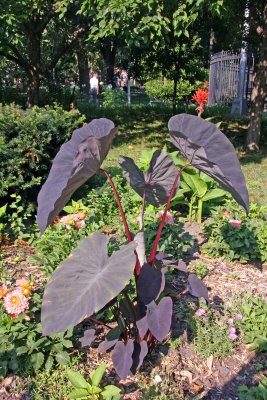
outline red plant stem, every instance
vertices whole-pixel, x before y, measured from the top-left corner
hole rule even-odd
[[[167,213],[168,210],[173,196],[178,182],[184,169],[190,166],[192,164],[185,164],[180,170],[176,177],[174,182],[166,205],[164,211],[159,227],[157,233],[151,252],[148,262],[151,263],[154,261],[156,254],[157,249],[161,234],[164,224]]]
[[[128,225],[123,208],[122,207],[118,193],[115,187],[114,183],[112,179],[106,170],[102,169],[100,169],[105,175],[109,182],[111,186],[115,196],[116,200],[120,213],[123,223],[125,230],[126,235],[129,243],[132,241],[132,238]]]
[[[113,181],[112,179],[106,170],[102,169],[100,169],[104,174],[108,180],[111,186],[115,196],[116,200],[120,213],[123,223],[125,230],[126,236],[129,243],[133,241],[132,236],[129,229],[128,225],[123,208],[122,207],[119,196]],[[139,276],[141,267],[138,258],[137,254],[136,253],[137,259],[135,267],[135,275],[138,276]]]
[[[105,326],[110,329],[114,329],[112,327],[103,322],[98,320],[93,317],[89,317],[88,319],[95,323],[99,325],[101,325]]]

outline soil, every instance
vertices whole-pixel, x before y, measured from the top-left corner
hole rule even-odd
[[[226,400],[238,400],[237,389],[239,385],[244,384],[249,386],[255,384],[259,380],[258,371],[258,366],[266,364],[266,355],[250,351],[247,346],[241,343],[230,356],[217,359],[212,356],[205,360],[201,359],[195,352],[186,333],[186,319],[178,322],[174,319],[171,333],[174,338],[180,336],[183,343],[176,349],[169,348],[166,344],[158,345],[146,359],[141,371],[124,381],[120,381],[112,368],[111,355],[107,353],[103,355],[98,353],[96,348],[89,348],[84,354],[84,366],[90,366],[90,370],[98,366],[103,359],[108,364],[107,383],[119,385],[124,393],[123,400],[137,400],[158,398],[149,394],[148,388],[152,386],[159,395],[163,391],[167,398],[180,400],[187,399]],[[204,281],[209,291],[210,300],[218,307],[244,290],[266,290],[267,284],[267,269],[258,264],[233,264],[227,263],[220,259],[214,260],[209,259],[198,253],[198,246],[203,241],[199,227],[195,224],[188,224],[187,231],[197,236],[197,242],[193,250],[188,255],[187,261],[200,259],[204,261],[210,271]],[[9,276],[15,278],[20,276],[33,274],[38,277],[39,285],[44,280],[39,268],[29,263],[26,259],[34,253],[34,249],[25,242],[21,241],[16,243],[9,242],[3,243],[0,249],[4,263],[9,272]],[[14,399],[33,400],[27,391],[27,386],[22,378],[11,375],[0,381],[0,400]],[[176,271],[169,286],[178,293],[183,292],[186,287],[186,280],[184,274]],[[174,303],[174,316],[179,312],[182,300],[185,308],[192,299],[191,295],[186,294],[177,298]],[[162,380],[161,384],[156,384],[154,378],[158,374]]]

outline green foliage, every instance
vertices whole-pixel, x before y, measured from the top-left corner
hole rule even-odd
[[[199,278],[203,279],[209,273],[209,269],[206,264],[202,261],[201,260],[197,260],[190,263],[189,266],[190,271],[191,271],[196,274]]]
[[[176,259],[181,259],[188,250],[193,246],[194,242],[194,238],[188,233],[184,231],[182,222],[174,225],[169,225],[168,228],[163,229],[159,243],[158,247],[158,251],[163,252],[170,255]],[[160,225],[157,223],[152,223],[146,226],[146,233],[147,249],[150,250],[156,237],[158,226]]]
[[[62,143],[69,139],[71,134],[74,129],[82,125],[84,118],[76,109],[66,113],[60,106],[22,110],[13,104],[4,106],[0,105],[0,196],[12,195],[15,191],[17,195],[23,195],[23,202],[31,201],[35,203],[38,190],[40,186],[46,178],[51,165],[51,159],[53,159]]]
[[[70,365],[55,365],[52,369],[48,370],[45,369],[38,371],[36,375],[31,377],[30,387],[29,390],[31,395],[34,400],[52,400],[67,399],[72,387],[68,379],[67,375],[67,371],[70,367]],[[71,360],[71,368],[77,368],[79,360],[79,357],[74,357]]]
[[[42,368],[49,370],[56,364],[66,364],[70,361],[70,357],[68,353],[69,349],[73,347],[72,338],[72,329],[66,332],[46,337],[42,336],[42,329],[40,320],[41,292],[35,292],[32,297],[30,309],[27,314],[29,320],[24,319],[25,314],[20,314],[17,318],[13,318],[4,312],[3,306],[0,305],[1,312],[0,317],[0,376],[4,376],[10,372],[14,372],[26,376],[30,375],[37,372]]]
[[[257,386],[253,387],[248,387],[244,385],[240,385],[238,388],[238,393],[240,400],[266,400],[267,398],[267,377],[262,377],[261,381],[259,382]]]
[[[206,358],[212,355],[215,357],[223,357],[231,354],[234,348],[234,344],[229,337],[229,326],[227,325],[227,321],[223,316],[213,309],[211,308],[205,312],[204,316],[199,316],[195,315],[192,320],[191,324],[191,328],[193,337],[193,343],[195,350],[201,357]]]
[[[224,208],[220,207],[212,212],[212,218],[205,223],[204,230],[204,234],[208,239],[206,243],[201,246],[202,252],[214,258],[221,257],[229,261],[235,261],[246,262],[258,259],[263,263],[267,261],[267,239],[265,215],[265,208],[252,205],[250,214],[247,216],[236,204],[232,205],[231,203]],[[229,222],[230,219],[236,220],[240,220],[242,223],[240,228],[233,228]]]
[[[173,90],[174,84],[172,80],[164,80],[161,78],[149,81],[145,83],[146,92],[150,99],[158,99],[164,101],[170,100],[173,95]],[[195,88],[194,85],[190,84],[188,80],[179,80],[177,88],[177,100],[183,100],[189,96]]]
[[[113,385],[109,385],[102,387],[100,387],[101,382],[106,369],[106,364],[102,363],[97,369],[91,372],[88,382],[84,379],[82,375],[74,371],[69,370],[67,373],[69,379],[71,383],[75,389],[69,394],[69,399],[78,399],[83,400],[89,398],[87,397],[97,400],[120,400],[121,396],[121,390],[117,387]]]
[[[0,237],[4,231],[6,227],[6,223],[2,222],[4,221],[4,218],[6,214],[6,209],[7,205],[3,205],[5,206],[0,207]]]
[[[127,95],[125,91],[121,89],[105,89],[101,94],[103,108],[108,107],[113,108],[122,106],[126,104],[127,99]]]
[[[22,196],[15,194],[11,194],[9,198],[14,199],[10,205],[9,208],[8,218],[8,222],[10,230],[10,234],[11,234],[16,238],[20,239],[27,240],[31,243],[38,234],[39,232],[37,225],[33,224],[29,225],[29,220],[33,219],[33,216],[31,212],[25,210],[22,204]]]
[[[243,316],[242,320],[240,322],[240,327],[244,335],[244,339],[245,343],[250,344],[250,349],[257,349],[262,351],[267,352],[267,332],[266,328],[267,324],[267,304],[266,299],[261,295],[250,295],[244,297],[241,302],[240,309]]]

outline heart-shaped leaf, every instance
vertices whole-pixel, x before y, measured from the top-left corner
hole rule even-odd
[[[124,171],[124,175],[134,190],[142,197],[145,191],[147,202],[155,206],[159,206],[165,204],[167,201],[176,177],[178,173],[178,171],[170,157],[161,150],[158,150],[153,154],[148,171],[144,173],[139,169],[131,158],[120,156],[119,163]]]
[[[204,298],[209,303],[208,292],[207,288],[201,279],[199,278],[194,274],[189,274],[188,281],[189,286],[189,290],[190,294],[194,296],[199,298],[200,297]]]
[[[136,315],[136,323],[138,330],[140,338],[143,339],[148,329],[147,317],[146,312],[147,314],[147,309],[143,302],[142,303],[139,299],[135,307]]]
[[[162,280],[162,275],[160,271],[155,268],[150,264],[146,263],[141,269],[141,271],[137,281],[137,292],[144,304],[146,305],[150,303],[157,298],[160,292]]]
[[[198,117],[186,114],[180,114],[172,117],[169,121],[168,126],[173,143],[190,162],[194,166],[216,180],[225,190],[229,191],[237,202],[249,213],[249,205],[248,192],[243,174],[233,146],[224,134],[218,130],[214,124],[206,121]]]
[[[148,327],[154,337],[160,341],[163,341],[165,337],[166,337],[170,330],[172,319],[172,299],[169,297],[164,297],[159,303],[158,305],[154,302],[148,305],[147,317]]]
[[[97,173],[110,148],[116,130],[113,122],[104,118],[93,121],[79,129],[74,131],[72,137],[69,141],[62,145],[54,160],[49,175],[38,196],[38,203],[37,222],[42,234],[47,226],[52,223],[55,218],[60,212],[69,200],[74,192],[90,178]]]
[[[141,367],[142,364],[144,359],[148,352],[148,348],[147,343],[146,341],[142,341],[141,343],[134,341],[134,350],[132,356],[133,363],[131,369],[130,369],[133,374],[135,374],[137,370]]]
[[[79,341],[80,341],[82,347],[90,345],[94,340],[96,336],[95,334],[95,330],[93,329],[89,329],[85,331],[84,332],[83,338],[82,336]]]
[[[58,332],[62,332],[69,328],[74,326],[87,317],[98,311],[105,306],[108,302],[119,294],[131,277],[136,260],[134,252],[136,245],[134,241],[130,243],[113,253],[111,257],[108,257],[107,243],[108,239],[104,234],[96,232],[80,242],[78,246],[65,261],[63,261],[53,274],[51,280],[46,287],[43,299],[41,318],[42,320],[43,334],[47,335]]]
[[[127,343],[125,344],[121,341],[117,342],[113,351],[112,356],[113,365],[117,373],[121,379],[126,379],[130,371],[131,367],[133,363],[132,356],[134,349],[134,343],[132,339],[129,339]]]
[[[98,352],[101,353],[108,351],[110,349],[115,346],[115,345],[118,341],[118,339],[111,340],[107,340],[105,339],[104,341],[99,344],[98,348]]]

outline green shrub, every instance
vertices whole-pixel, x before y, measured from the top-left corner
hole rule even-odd
[[[125,91],[121,89],[106,89],[101,93],[102,103],[103,107],[117,107],[125,105],[127,100],[127,95]]]
[[[172,80],[164,80],[161,78],[160,78],[146,82],[145,86],[147,95],[152,99],[159,99],[165,101],[171,99],[173,95],[173,86],[174,84]],[[186,80],[182,80],[178,82],[177,91],[177,99],[182,100],[187,97],[191,94],[195,87]]]
[[[60,106],[41,108],[36,107],[32,109],[22,110],[13,104],[4,106],[0,105],[0,196],[8,196],[15,192],[18,195],[22,195],[23,201],[28,201],[36,203],[36,197],[40,186],[46,178],[51,165],[51,159],[53,159],[62,143],[69,139],[74,129],[82,125],[84,118],[76,109],[66,113]]]
[[[220,257],[231,262],[235,261],[246,262],[258,259],[264,264],[267,260],[267,236],[265,216],[266,211],[264,207],[260,207],[254,204],[251,205],[251,211],[248,216],[235,204],[230,204],[225,207],[218,207],[212,214],[212,218],[205,223],[204,230],[204,234],[208,239],[206,243],[201,246],[201,251],[208,255],[215,258]],[[241,221],[241,225],[238,229],[231,226],[230,220],[236,220]]]

